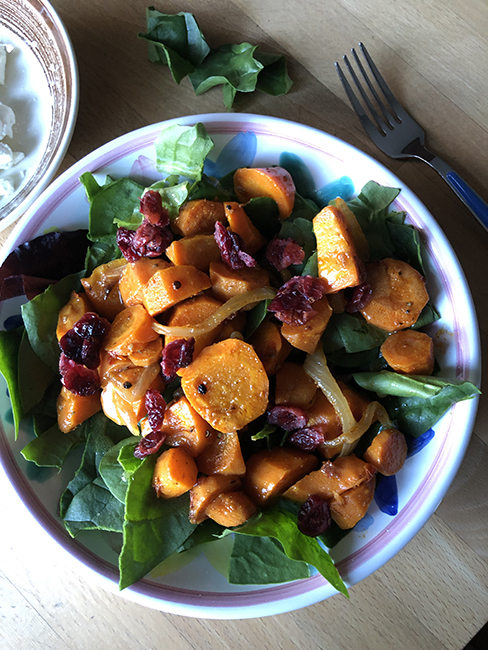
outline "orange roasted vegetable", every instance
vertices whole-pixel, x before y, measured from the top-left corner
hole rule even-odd
[[[386,476],[390,476],[396,474],[403,467],[407,454],[407,445],[404,434],[394,428],[381,430],[375,437],[372,442],[363,455],[363,459],[377,469],[377,471]]]
[[[221,494],[242,489],[242,482],[239,477],[223,475],[217,475],[215,476],[207,476],[199,478],[190,490],[190,509],[189,518],[191,523],[199,524],[207,518],[206,511],[209,504]]]
[[[308,411],[315,397],[317,390],[316,384],[313,380],[305,371],[301,364],[289,362],[285,362],[278,370],[276,374],[275,401],[275,405],[285,405],[298,407]]]
[[[224,205],[225,213],[229,226],[230,230],[236,233],[242,238],[244,245],[244,250],[251,255],[253,255],[266,244],[266,240],[256,228],[242,206],[238,203],[234,202],[226,202]]]
[[[89,312],[93,309],[87,296],[85,293],[77,293],[73,291],[69,300],[59,312],[56,333],[58,341],[76,324],[85,313]]]
[[[209,278],[206,274],[192,266],[172,266],[165,269],[157,271],[143,287],[143,299],[144,305],[151,316],[157,315],[178,303],[199,293],[211,287],[211,283]]]
[[[282,335],[280,331],[280,325],[270,319],[265,319],[258,327],[249,340],[250,344],[254,347],[256,353],[261,360],[268,376],[274,375],[289,354],[292,348],[288,342]]]
[[[183,391],[195,410],[216,429],[224,433],[239,430],[265,412],[268,402],[269,380],[262,364],[251,345],[237,339],[226,339],[204,349],[188,367],[180,370]]]
[[[158,362],[162,354],[162,338],[158,336],[158,338],[148,343],[140,349],[134,350],[128,355],[130,360],[134,365],[147,367],[148,366]]]
[[[246,468],[241,449],[239,438],[237,432],[225,433],[220,432],[213,435],[209,444],[197,458],[197,467],[202,474],[213,475],[218,474],[227,475],[242,476],[246,473]]]
[[[221,494],[208,505],[206,511],[207,516],[219,524],[228,528],[241,526],[257,512],[257,507],[243,491],[234,491]]]
[[[338,209],[346,221],[349,231],[353,239],[355,247],[360,258],[363,262],[367,262],[369,258],[369,245],[365,235],[360,226],[356,217],[347,204],[341,197],[339,197],[329,203]]]
[[[166,433],[165,444],[172,447],[177,446],[184,448],[187,453],[194,458],[200,455],[209,445],[213,441],[214,430],[210,426],[193,408],[186,397],[184,396],[169,403],[165,411],[163,423],[161,430]]]
[[[246,464],[246,474],[244,480],[245,491],[255,503],[262,506],[271,503],[278,498],[292,485],[316,468],[319,463],[318,458],[312,454],[290,447],[276,447],[270,450],[266,449],[251,455]]]
[[[139,350],[152,341],[156,340],[159,336],[152,327],[155,321],[141,304],[137,304],[131,307],[128,307],[119,312],[113,321],[112,326],[103,344],[104,349],[113,355],[120,356],[129,355]]]
[[[397,372],[412,375],[431,375],[434,368],[434,344],[432,338],[425,333],[414,330],[403,330],[392,333],[381,346],[380,350],[384,358],[390,367]]]
[[[259,267],[247,267],[233,270],[223,262],[211,262],[209,269],[209,273],[212,286],[212,291],[216,298],[224,302],[238,295],[248,293],[256,289],[269,286],[269,276],[266,270]]]
[[[87,396],[81,396],[71,392],[62,386],[56,403],[58,427],[63,433],[67,433],[71,431],[94,414],[101,410],[100,392]]]
[[[357,252],[353,237],[350,231],[348,224],[341,211],[332,206],[326,206],[313,218],[313,228],[317,243],[317,251],[318,273],[326,288],[326,293],[333,293],[349,287],[354,287],[362,283],[365,278],[364,266]]]
[[[365,515],[373,499],[376,485],[376,479],[373,475],[370,479],[365,481],[359,485],[348,490],[331,500],[330,505],[331,518],[336,522],[341,529],[349,529],[354,527]]]
[[[102,265],[95,268],[92,274],[87,278],[82,278],[81,283],[95,312],[99,315],[112,321],[115,317],[124,307],[119,288],[119,281],[127,263],[125,259],[117,259]]]
[[[281,167],[269,167],[267,168],[241,168],[236,170],[233,177],[235,193],[241,203],[247,203],[251,198],[260,197],[269,197],[275,200],[278,206],[280,219],[285,219],[290,216],[294,206],[295,196],[295,186],[292,178],[288,171]]]
[[[425,286],[425,280],[416,270],[407,263],[400,260],[388,258],[367,265],[367,281],[370,285],[372,293],[369,302],[359,311],[369,323],[389,332],[408,328],[414,325],[429,299]]]
[[[176,305],[170,317],[167,322],[167,326],[178,326],[197,325],[216,312],[222,303],[214,298],[203,294],[189,299]],[[193,358],[196,358],[203,348],[216,342],[220,334],[222,327],[222,323],[215,328],[208,331],[203,334],[194,336],[195,341]],[[183,337],[177,336],[172,337],[167,335],[165,338],[166,345],[172,341],[177,340]]]
[[[157,459],[153,474],[152,485],[156,491],[157,496],[167,499],[177,497],[189,491],[195,483],[197,479],[197,468],[194,459],[181,447],[174,447],[163,452]]]
[[[191,236],[199,234],[213,234],[216,221],[225,222],[224,208],[222,203],[218,201],[212,201],[205,199],[200,199],[187,202],[181,207],[178,215],[172,225],[173,230],[177,233],[186,236]]]
[[[313,309],[317,312],[310,320],[303,324],[299,325],[295,325],[283,323],[281,327],[281,334],[292,346],[306,352],[313,353],[316,348],[329,321],[332,315],[332,309],[329,304],[327,296],[324,296],[313,304]]]
[[[166,249],[165,253],[174,265],[190,265],[208,274],[209,264],[214,261],[220,261],[221,257],[220,250],[216,241],[212,234],[199,234],[189,237],[185,237],[173,241],[171,245]]]
[[[121,296],[125,306],[130,306],[143,303],[143,298],[142,289],[156,271],[169,267],[172,264],[162,259],[158,259],[144,257],[132,263],[128,263],[125,267],[119,282],[119,288]]]

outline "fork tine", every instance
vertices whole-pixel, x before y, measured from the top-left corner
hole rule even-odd
[[[361,104],[344,74],[338,62],[336,62],[335,65],[340,79],[347,96],[353,108],[367,133],[371,134],[371,130],[377,132],[377,128],[373,123]],[[360,90],[361,87],[356,76],[356,84]],[[377,122],[379,130],[384,134],[382,127]],[[348,64],[347,57],[344,56],[347,65]],[[352,72],[355,77],[354,71]]]
[[[385,134],[384,126],[382,125],[377,112],[370,100],[357,76],[354,69],[349,61],[348,57],[344,54],[343,59],[354,82],[366,106],[376,123],[377,127],[381,133]],[[363,75],[364,73],[364,69],[362,69]],[[351,51],[355,54],[354,50]],[[367,75],[365,75],[365,76],[367,80]]]
[[[393,129],[393,125],[391,122],[391,116],[388,111],[385,107],[384,103],[378,94],[367,73],[355,49],[352,47],[352,52],[358,67],[375,101],[381,112],[386,123]],[[368,63],[371,69],[370,61],[371,59],[367,59]],[[367,101],[366,95],[364,97],[365,101]],[[397,118],[396,114],[393,115]],[[376,68],[376,72],[379,73]],[[383,79],[383,83],[386,85]],[[375,74],[373,70],[371,71]]]

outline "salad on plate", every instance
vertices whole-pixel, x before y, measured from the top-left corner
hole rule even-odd
[[[339,593],[348,591],[327,551],[363,520],[372,501],[380,495],[390,515],[395,513],[395,479],[410,451],[454,403],[480,393],[472,383],[443,378],[428,327],[439,317],[427,291],[420,236],[403,213],[390,209],[400,190],[368,182],[356,197],[302,196],[297,190],[298,166],[240,167],[217,179],[208,156],[214,144],[202,123],[190,126],[173,125],[164,129],[155,143],[156,163],[162,179],[146,188],[131,178],[97,180],[89,171],[80,176],[90,205],[88,231],[49,232],[14,250],[1,267],[2,299],[24,293],[29,299],[22,307],[22,321],[0,333],[0,369],[7,382],[16,430],[22,420],[32,426],[33,438],[22,450],[24,458],[40,466],[60,468],[78,452],[79,466],[60,497],[59,512],[70,535],[93,529],[112,533],[119,548],[120,589],[130,586],[150,573],[189,561],[209,543],[227,545],[226,577],[231,584],[276,584],[303,579],[318,571]],[[38,266],[48,258],[58,268],[55,284]]]

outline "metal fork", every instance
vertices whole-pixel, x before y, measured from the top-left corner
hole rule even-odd
[[[361,82],[347,56],[342,57],[362,101],[358,98],[347,79],[338,62],[335,63],[337,71],[350,102],[367,134],[382,151],[393,158],[417,158],[426,162],[437,171],[483,226],[488,230],[488,206],[483,200],[448,164],[424,147],[425,133],[421,126],[410,116],[396,99],[381,75],[363,43],[359,46],[371,73],[369,76],[355,49],[351,50],[364,83]],[[370,94],[365,90],[366,86]]]

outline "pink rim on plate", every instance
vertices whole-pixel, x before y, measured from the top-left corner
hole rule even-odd
[[[433,277],[439,299],[450,314],[450,343],[449,372],[451,377],[480,383],[479,337],[475,311],[463,272],[445,236],[433,218],[415,196],[401,181],[373,159],[348,144],[318,130],[284,120],[254,115],[211,114],[184,117],[149,126],[123,136],[93,152],[64,173],[36,202],[14,230],[5,248],[5,256],[17,245],[38,235],[53,224],[49,222],[50,217],[75,192],[80,192],[79,176],[84,172],[111,171],[123,159],[134,159],[141,151],[150,147],[162,129],[168,125],[204,123],[211,137],[229,139],[239,133],[252,132],[266,143],[277,141],[282,151],[299,151],[322,164],[349,170],[357,190],[369,179],[403,189],[394,206],[408,213],[409,220],[421,233],[429,261],[428,275]],[[346,584],[352,586],[369,575],[390,559],[420,530],[443,498],[459,467],[470,439],[478,400],[474,399],[456,404],[444,417],[436,433],[436,444],[413,462],[420,463],[422,479],[412,489],[407,482],[402,500],[403,483],[399,484],[400,506],[398,514],[392,518],[376,512],[379,524],[366,531],[359,541],[343,541],[331,553]],[[198,617],[223,619],[259,617],[291,611],[320,601],[336,593],[319,574],[305,580],[274,586],[209,590],[204,583],[197,588],[178,585],[176,581],[148,577],[120,593],[128,599],[166,612]],[[66,550],[92,572],[111,591],[118,593],[118,572],[115,566],[66,532],[56,513],[51,511],[36,494],[29,479],[21,468],[2,423],[0,439],[0,458],[9,479],[27,507],[43,528]],[[266,152],[257,150],[256,164],[277,164],[277,159],[266,160]],[[83,203],[81,210],[86,225],[87,205]],[[84,227],[77,222],[74,227]]]

